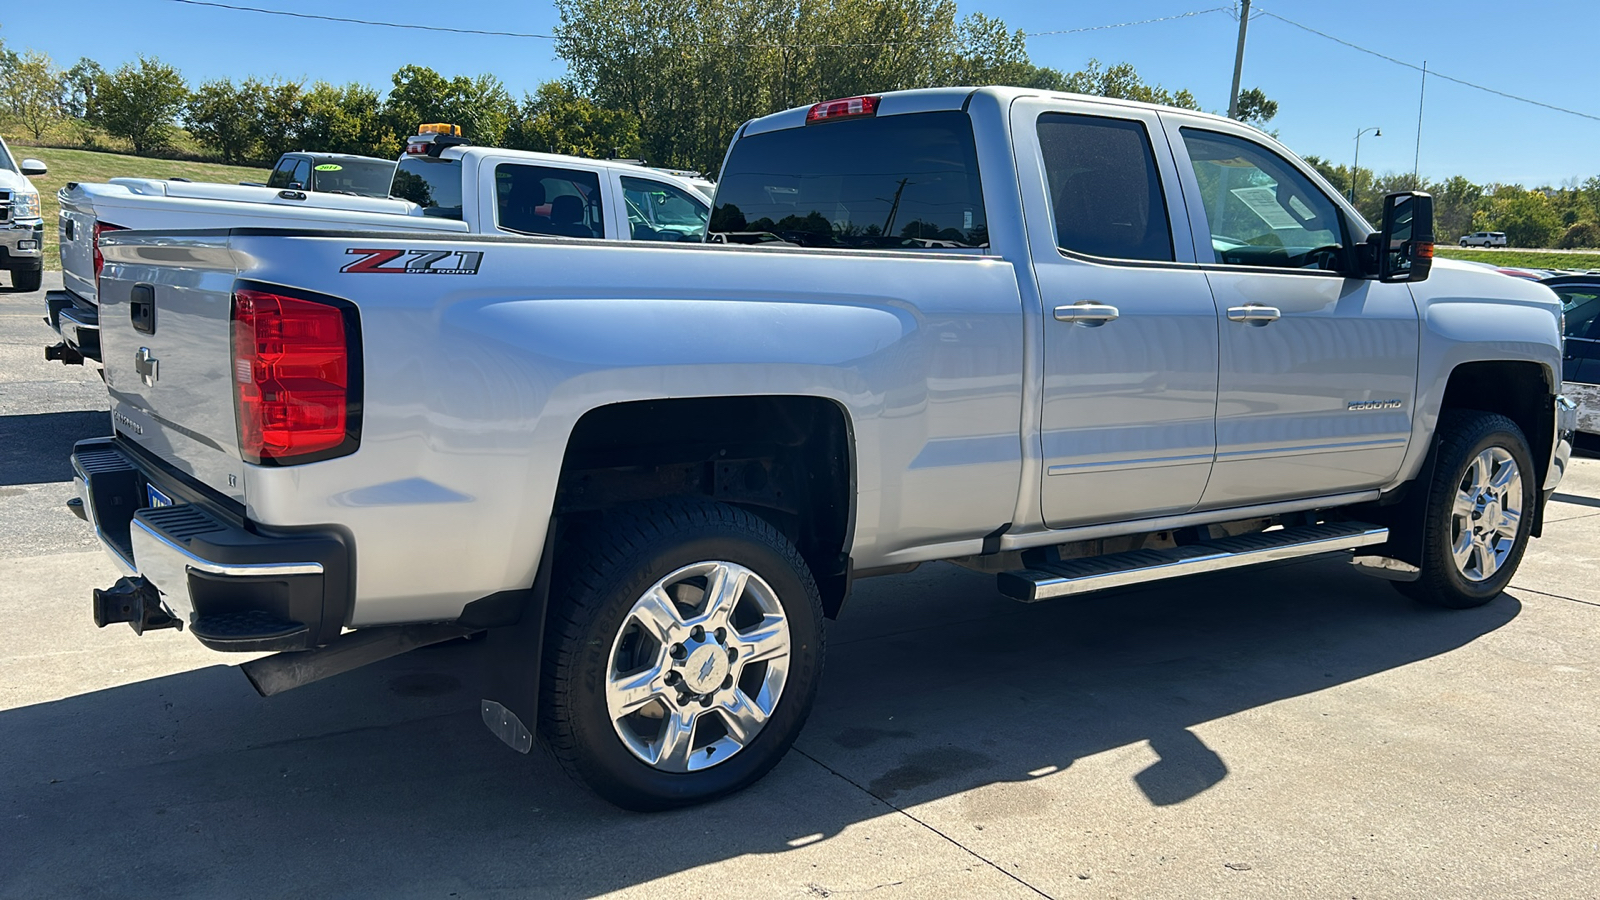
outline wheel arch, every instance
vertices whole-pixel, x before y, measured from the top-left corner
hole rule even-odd
[[[849,551],[855,530],[857,483],[854,424],[848,409],[832,398],[798,393],[660,398],[624,401],[591,408],[576,421],[568,437],[552,512],[553,520],[590,515],[620,505],[679,497],[708,499],[740,506],[768,520],[797,546],[816,579],[827,616],[836,618],[850,589]]]

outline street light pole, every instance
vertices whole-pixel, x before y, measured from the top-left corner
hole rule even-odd
[[[1359,146],[1361,137],[1371,131],[1375,137],[1381,137],[1381,127],[1369,127],[1358,131],[1355,136],[1355,157],[1352,165],[1351,176],[1351,182],[1348,199],[1352,204],[1356,203],[1358,177],[1359,177]]]

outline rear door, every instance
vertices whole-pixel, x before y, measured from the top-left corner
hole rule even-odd
[[[1212,508],[1352,492],[1379,486],[1397,475],[1408,444],[1415,407],[1419,326],[1417,309],[1407,284],[1386,284],[1351,273],[1354,244],[1367,238],[1357,219],[1301,166],[1244,127],[1162,112],[1184,186],[1197,259],[1201,260],[1221,317],[1216,462],[1201,505]]]
[[[1185,512],[1199,503],[1213,462],[1217,392],[1217,313],[1204,272],[1197,266],[1171,154],[1155,113],[1129,107],[1028,98],[1013,105],[1012,125],[1032,259],[1043,307],[1042,451],[1046,466],[1040,495],[1045,522],[1054,527]]]

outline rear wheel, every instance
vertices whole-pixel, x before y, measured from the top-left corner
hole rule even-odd
[[[1517,424],[1502,415],[1470,411],[1450,411],[1441,417],[1435,469],[1424,514],[1421,575],[1417,581],[1396,584],[1402,592],[1428,603],[1451,608],[1471,608],[1491,601],[1511,581],[1525,551],[1538,494],[1529,444]]]
[[[20,292],[33,292],[39,290],[42,284],[43,268],[29,268],[25,269],[11,269],[11,277],[13,289]]]
[[[662,809],[706,801],[746,787],[769,771],[792,745],[813,703],[822,661],[821,595],[797,549],[769,523],[748,512],[723,504],[686,501],[650,504],[614,513],[568,535],[554,587],[541,707],[541,737],[565,768],[606,799],[629,809]]]

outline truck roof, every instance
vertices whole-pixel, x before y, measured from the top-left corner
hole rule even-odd
[[[880,99],[878,116],[965,109],[972,97],[980,94],[995,97],[1005,103],[1017,98],[1027,96],[1051,97],[1128,108],[1171,111],[1237,125],[1244,124],[1219,115],[1125,99],[1005,86],[982,87],[946,87],[885,92],[872,95]],[[813,104],[793,108],[748,121],[738,134],[742,136],[801,126]]]

